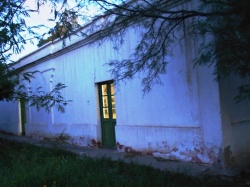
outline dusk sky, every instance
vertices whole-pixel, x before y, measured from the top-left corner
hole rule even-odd
[[[30,12],[30,18],[25,18],[27,26],[35,26],[41,24],[42,24],[49,28],[54,26],[54,22],[48,21],[48,19],[53,19],[53,13],[51,13],[51,7],[47,4],[39,8],[41,9],[38,11],[40,12]],[[34,40],[33,39],[34,44],[32,44],[29,42],[25,45],[25,49],[19,54],[15,54],[10,58],[15,61],[16,61],[26,55],[38,49],[37,45],[38,41]],[[89,6],[89,9],[87,10],[82,10],[83,14],[84,15],[88,15],[92,16],[95,15],[98,10],[97,9],[95,6]],[[25,5],[31,9],[36,9],[36,2],[33,0],[26,0]],[[41,27],[38,32],[42,34],[49,30],[46,30],[44,27],[43,30]],[[29,34],[25,35],[25,38],[29,38]],[[81,23],[81,20],[78,20],[79,23]]]

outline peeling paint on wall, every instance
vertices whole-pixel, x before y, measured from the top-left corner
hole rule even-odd
[[[48,134],[34,133],[30,135],[29,136],[34,139],[41,140],[50,141],[58,143],[64,143],[73,145],[78,146],[87,146],[97,148],[101,147],[101,142],[95,139],[90,137],[78,136],[72,136],[68,134],[64,133],[56,134],[52,134],[50,135]]]
[[[88,145],[88,146],[96,148],[100,148],[102,145],[102,143],[101,142],[94,139],[92,139],[90,140],[91,144]]]
[[[213,164],[217,162],[221,162],[219,158],[219,148],[215,147],[216,146],[211,146],[202,142],[197,142],[191,143],[185,142],[185,144],[183,143],[179,143],[175,145],[171,145],[166,142],[168,141],[161,141],[163,142],[159,143],[157,148],[153,150],[137,150],[133,148],[128,146],[122,145],[118,142],[117,145],[117,150],[121,152],[136,153],[151,155],[157,158],[159,158],[169,160],[178,160],[192,162],[209,164]]]

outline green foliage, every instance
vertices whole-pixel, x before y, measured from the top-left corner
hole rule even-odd
[[[94,159],[87,157],[83,157],[81,158],[74,154],[60,150],[55,150],[37,147],[34,146],[6,141],[0,139],[0,171],[1,185],[2,187],[23,186],[45,186],[49,187],[54,186],[139,186],[172,186],[170,187],[179,186],[226,186],[236,184],[233,182],[227,182],[215,177],[192,177],[187,174],[172,173],[170,172],[157,170],[147,166],[138,165],[134,163],[128,164],[121,161],[112,161],[106,158],[98,159]]]
[[[250,74],[250,43],[250,26],[249,22],[250,14],[250,1],[240,0],[224,0],[220,1],[198,0],[197,6],[191,8],[185,5],[186,1],[158,0],[124,1],[126,0],[75,0],[73,7],[68,1],[60,0],[37,0],[37,6],[36,10],[30,10],[24,7],[24,0],[10,0],[6,1],[1,1],[0,12],[0,60],[2,69],[12,53],[20,53],[27,41],[34,41],[30,39],[40,39],[39,46],[59,38],[64,40],[72,34],[76,27],[80,27],[76,20],[92,20],[92,30],[98,29],[102,31],[98,33],[98,39],[109,39],[116,44],[115,48],[119,48],[124,41],[124,36],[129,27],[141,28],[136,32],[141,32],[141,37],[137,46],[128,59],[122,59],[121,61],[113,60],[108,63],[111,67],[111,74],[117,81],[131,79],[137,74],[141,74],[142,79],[141,83],[144,92],[149,92],[154,84],[161,84],[161,75],[166,73],[169,62],[167,56],[171,56],[174,48],[172,47],[183,41],[188,34],[193,40],[201,41],[198,58],[194,60],[194,64],[213,66],[215,77],[219,79],[234,75],[244,79],[249,80]],[[48,33],[49,37],[45,39],[34,31],[45,26],[39,25],[32,27],[27,26],[25,22],[25,18],[30,16],[30,12],[40,12],[40,7],[48,3],[54,16],[52,20],[55,24],[54,28],[51,28]],[[0,87],[1,91],[0,100],[6,99],[10,101],[13,94],[13,86],[19,84],[12,78],[6,78],[7,75],[5,70],[1,70],[1,77],[4,71],[5,78],[1,79]],[[240,101],[250,98],[249,84],[240,85],[236,99]],[[101,9],[98,16],[90,15],[83,15],[82,10],[88,8],[90,4],[94,4]],[[43,104],[45,104],[44,100],[51,98],[56,98],[49,94],[41,98]],[[30,38],[28,39],[24,37],[25,32],[29,34]],[[57,101],[61,101],[59,95]],[[58,106],[60,109],[64,104]],[[55,88],[55,94],[58,88]]]
[[[6,64],[0,63],[0,78],[1,76],[0,83],[0,101],[5,99],[7,100],[11,98],[14,93],[15,85],[15,80],[11,79],[10,76],[11,73],[9,72]]]
[[[55,87],[49,92],[45,92],[41,90],[42,88],[43,87],[39,87],[37,88],[35,93],[31,91],[27,91],[27,89],[21,85],[18,89],[15,96],[14,97],[22,99],[25,101],[30,103],[29,106],[34,106],[39,112],[41,108],[42,108],[49,113],[53,107],[56,107],[57,110],[61,112],[65,112],[65,106],[72,100],[65,100],[61,93],[62,90],[67,87],[64,84],[60,83],[59,83],[55,85]]]
[[[3,63],[4,64],[0,64],[0,101],[4,100],[9,101],[17,101],[22,100],[26,102],[30,106],[34,106],[38,111],[42,108],[49,113],[54,106],[57,110],[61,112],[65,112],[65,106],[71,102],[71,100],[65,100],[61,93],[62,90],[66,88],[65,84],[57,83],[52,90],[48,92],[44,92],[42,87],[38,87],[34,91],[29,89],[24,83],[20,83],[20,80],[28,82],[30,82],[36,77],[33,75],[39,71],[32,72],[20,73],[15,69],[11,69],[7,64]]]
[[[250,25],[248,21],[250,17],[250,2],[241,0],[233,0],[226,2],[219,2],[211,3],[208,1],[204,1],[203,8],[210,12],[214,14],[201,21],[197,21],[190,26],[193,32],[194,32],[199,36],[209,35],[214,39],[210,41],[204,41],[201,46],[200,51],[200,56],[196,59],[196,63],[202,65],[204,64],[209,66],[214,64],[214,73],[218,80],[232,75],[237,76],[243,79],[249,80],[250,76],[250,52],[249,54],[250,46]],[[250,95],[250,83],[246,85],[240,85],[238,88],[238,94],[235,98],[237,102],[249,99]]]
[[[245,100],[250,99],[250,84],[243,84],[245,85],[241,85],[239,88],[238,86],[238,90],[239,94],[235,97],[236,101],[236,102],[240,102]]]
[[[77,18],[78,16],[75,11],[68,10],[66,9],[61,13],[57,11],[55,11],[55,19],[59,16],[61,16],[60,22],[57,22],[55,27],[50,29],[51,30],[47,33],[50,35],[49,37],[45,39],[41,38],[37,46],[40,47],[45,44],[52,41],[52,42],[57,39],[64,39],[71,36],[69,35],[78,28],[80,27],[80,26],[77,21]]]
[[[70,101],[64,99],[60,91],[66,87],[64,84],[58,83],[49,93],[43,92],[41,88],[37,88],[35,92],[28,89],[23,83],[23,81],[29,82],[36,77],[32,75],[37,72],[31,72],[21,73],[21,71],[13,68],[13,64],[9,59],[12,53],[21,53],[27,41],[33,43],[33,39],[36,39],[42,36],[35,32],[35,31],[45,26],[38,25],[31,27],[26,25],[25,18],[30,17],[30,12],[37,12],[39,8],[45,1],[39,0],[37,2],[37,10],[31,10],[24,6],[25,0],[9,0],[5,1],[0,1],[0,69],[0,101],[4,100],[9,101],[14,101],[23,100],[30,104],[30,106],[35,106],[39,110],[42,108],[49,112],[51,108],[55,106],[59,112],[64,112],[64,108]],[[55,7],[57,2],[56,0],[51,2]],[[28,33],[29,38],[25,37]]]
[[[145,0],[139,1],[132,1],[128,3],[120,4],[120,1],[93,0],[98,3],[101,7],[107,11],[107,15],[111,15],[113,19],[106,19],[103,29],[106,31],[103,37],[108,37],[112,39],[114,35],[120,37],[120,41],[123,42],[123,36],[128,27],[135,26],[141,27],[141,37],[136,48],[129,58],[119,61],[115,60],[108,63],[111,67],[111,72],[117,81],[133,78],[135,74],[141,73],[143,92],[149,92],[154,84],[161,84],[161,74],[165,74],[169,62],[166,57],[172,55],[173,46],[181,43],[186,36],[192,37],[192,39],[201,42],[199,54],[198,58],[193,60],[195,64],[210,66],[214,67],[214,74],[217,79],[225,78],[232,75],[236,75],[243,79],[249,79],[250,75],[250,43],[250,25],[249,21],[250,15],[250,1],[240,0],[220,1],[198,0],[197,6],[191,8],[181,4],[190,3],[185,1],[179,1],[163,0],[149,1]],[[245,92],[249,89],[244,89],[244,97],[240,91],[237,98],[245,99],[250,98],[250,92]]]

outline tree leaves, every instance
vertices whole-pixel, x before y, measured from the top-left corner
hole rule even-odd
[[[38,35],[34,30],[43,27],[43,25],[37,25],[32,27],[26,26],[25,18],[30,17],[29,12],[34,12],[38,10],[32,10],[24,8],[24,0],[8,0],[1,2],[0,11],[0,101],[4,100],[7,101],[16,101],[23,100],[30,104],[30,106],[34,106],[39,111],[42,107],[48,112],[50,112],[52,108],[56,107],[58,111],[63,112],[65,111],[64,107],[71,101],[69,100],[65,100],[60,91],[66,87],[64,84],[58,83],[51,91],[47,92],[43,91],[42,87],[36,88],[34,92],[28,88],[26,83],[31,83],[32,80],[35,79],[35,75],[33,75],[39,71],[21,73],[22,70],[14,69],[12,65],[8,60],[12,53],[21,53],[23,47],[27,40],[30,40],[32,43],[32,37],[37,39]],[[38,0],[37,8],[39,11],[39,6],[46,2],[42,0]],[[26,38],[25,38],[24,34],[30,33],[30,38]]]
[[[73,100],[64,100],[64,98],[61,94],[62,89],[66,88],[65,84],[59,83],[57,84],[56,84],[53,90],[47,93],[40,91],[41,87],[37,88],[37,90],[38,94],[34,94],[31,92],[29,92],[29,95],[25,97],[24,98],[24,99],[29,101],[31,107],[32,106],[33,106],[39,111],[43,108],[47,112],[49,113],[53,107],[57,107],[55,108],[60,112],[65,112],[65,106],[69,104]]]
[[[96,19],[90,16],[93,21],[92,30],[98,29],[98,39],[103,40],[111,40],[115,44],[114,48],[118,50],[120,46],[124,41],[124,36],[129,27],[134,27],[141,31],[141,37],[137,46],[128,59],[117,60],[113,60],[107,63],[111,68],[111,72],[113,76],[117,81],[131,79],[137,74],[141,73],[142,77],[141,83],[144,92],[149,92],[153,84],[161,84],[161,75],[166,73],[168,62],[167,57],[172,55],[172,46],[178,44],[184,39],[186,34],[192,34],[193,39],[203,41],[199,48],[199,54],[198,58],[194,60],[194,64],[212,66],[216,67],[214,73],[217,79],[224,78],[233,75],[246,79],[250,77],[250,26],[249,22],[250,16],[250,2],[244,0],[216,1],[200,0],[198,6],[190,9],[181,5],[187,1],[158,0],[154,1],[149,0],[133,1],[114,0],[110,1],[104,0],[75,0],[76,6],[70,7],[68,1],[64,0],[37,0],[37,10],[31,10],[27,9],[23,6],[24,0],[1,1],[0,12],[0,61],[2,65],[7,61],[12,52],[20,53],[27,39],[21,34],[26,31],[35,38],[40,38],[34,30],[42,26],[27,27],[25,21],[25,17],[29,17],[29,12],[39,11],[40,7],[44,4],[50,3],[51,10],[54,14],[55,27],[50,30],[51,36],[47,39],[41,39],[39,46],[43,45],[46,41],[52,41],[58,38],[63,39],[68,38],[79,24],[75,20],[80,17],[84,18],[80,10],[88,6],[88,4],[94,2],[101,8],[104,15],[98,15]],[[28,82],[35,77],[32,73],[19,76],[19,72],[9,70],[9,65],[1,73],[1,86],[4,94],[11,96],[13,85],[18,86],[20,83],[17,77]],[[58,88],[65,89],[59,86],[48,93],[43,93],[38,90],[36,92],[45,96],[43,97],[29,93],[34,99],[32,103],[38,108],[49,106],[56,107],[61,110],[64,105],[60,94]],[[241,100],[249,98],[249,84],[241,85],[238,89],[239,96],[237,98]],[[28,92],[25,96],[25,89],[21,86],[23,90],[22,95],[28,99]],[[215,40],[206,40],[206,35]],[[103,22],[96,24],[99,17]],[[39,97],[42,104],[38,104]],[[7,78],[2,80],[2,76]],[[175,4],[179,7],[174,8]],[[52,98],[52,102],[48,101]]]
[[[144,92],[150,91],[153,84],[161,84],[160,75],[166,73],[167,64],[166,57],[172,54],[172,44],[178,44],[185,38],[185,34],[190,35],[195,40],[201,41],[199,48],[199,56],[194,60],[194,64],[213,66],[215,67],[214,74],[217,79],[224,78],[233,75],[246,79],[250,77],[250,22],[246,20],[250,20],[250,1],[239,0],[223,1],[216,1],[200,0],[198,6],[193,8],[183,8],[186,6],[173,7],[179,5],[169,0],[159,1],[149,1],[145,0],[139,1],[135,1],[119,5],[118,1],[113,2],[104,0],[92,0],[97,2],[102,8],[106,9],[108,15],[116,16],[113,20],[104,25],[102,29],[106,31],[104,37],[113,38],[116,34],[117,38],[124,36],[119,33],[125,33],[126,29],[132,25],[136,27],[141,27],[141,38],[130,58],[119,61],[115,60],[107,63],[111,68],[111,73],[117,81],[122,80],[131,79],[138,73],[143,72],[143,77],[141,83]],[[244,87],[238,87],[239,95],[246,95],[248,89],[241,89]],[[181,36],[181,30],[185,30]],[[244,96],[239,98],[249,98]],[[116,7],[111,9],[108,7]],[[180,2],[179,4],[186,2]]]
[[[43,91],[43,87],[38,87],[33,91],[29,88],[25,82],[29,83],[36,78],[34,74],[40,72],[38,71],[29,72],[21,73],[15,69],[11,69],[5,64],[1,63],[0,66],[0,101],[4,100],[9,101],[15,101],[24,100],[30,106],[34,106],[39,112],[42,108],[49,113],[55,107],[60,112],[65,112],[65,106],[73,101],[70,100],[65,100],[61,93],[62,90],[67,86],[61,83],[57,83],[51,91],[47,92]]]

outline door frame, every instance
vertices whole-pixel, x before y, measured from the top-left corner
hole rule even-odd
[[[115,110],[115,93],[112,94],[111,87],[112,83],[114,86],[114,81],[110,80],[110,81],[99,82],[98,85],[98,96],[100,113],[101,131],[102,146],[112,148],[116,146],[116,135],[115,131],[116,121],[116,112],[115,115],[115,120],[113,117],[113,110]],[[107,95],[103,94],[103,91],[102,86],[106,84],[107,86]],[[107,109],[108,111],[108,116],[110,117],[106,118],[104,116],[104,109]],[[107,100],[107,107],[105,107],[103,103],[105,102],[103,100],[104,96]],[[107,128],[104,126],[108,123],[110,126]],[[110,137],[108,137],[105,135],[108,134],[112,136]],[[114,100],[114,106],[112,102],[112,101],[112,97]],[[107,138],[108,138],[110,139],[108,140]]]
[[[25,129],[27,120],[26,113],[26,101],[24,99],[20,99],[19,102],[19,113],[20,129],[20,135],[23,135],[24,136],[26,132]]]

